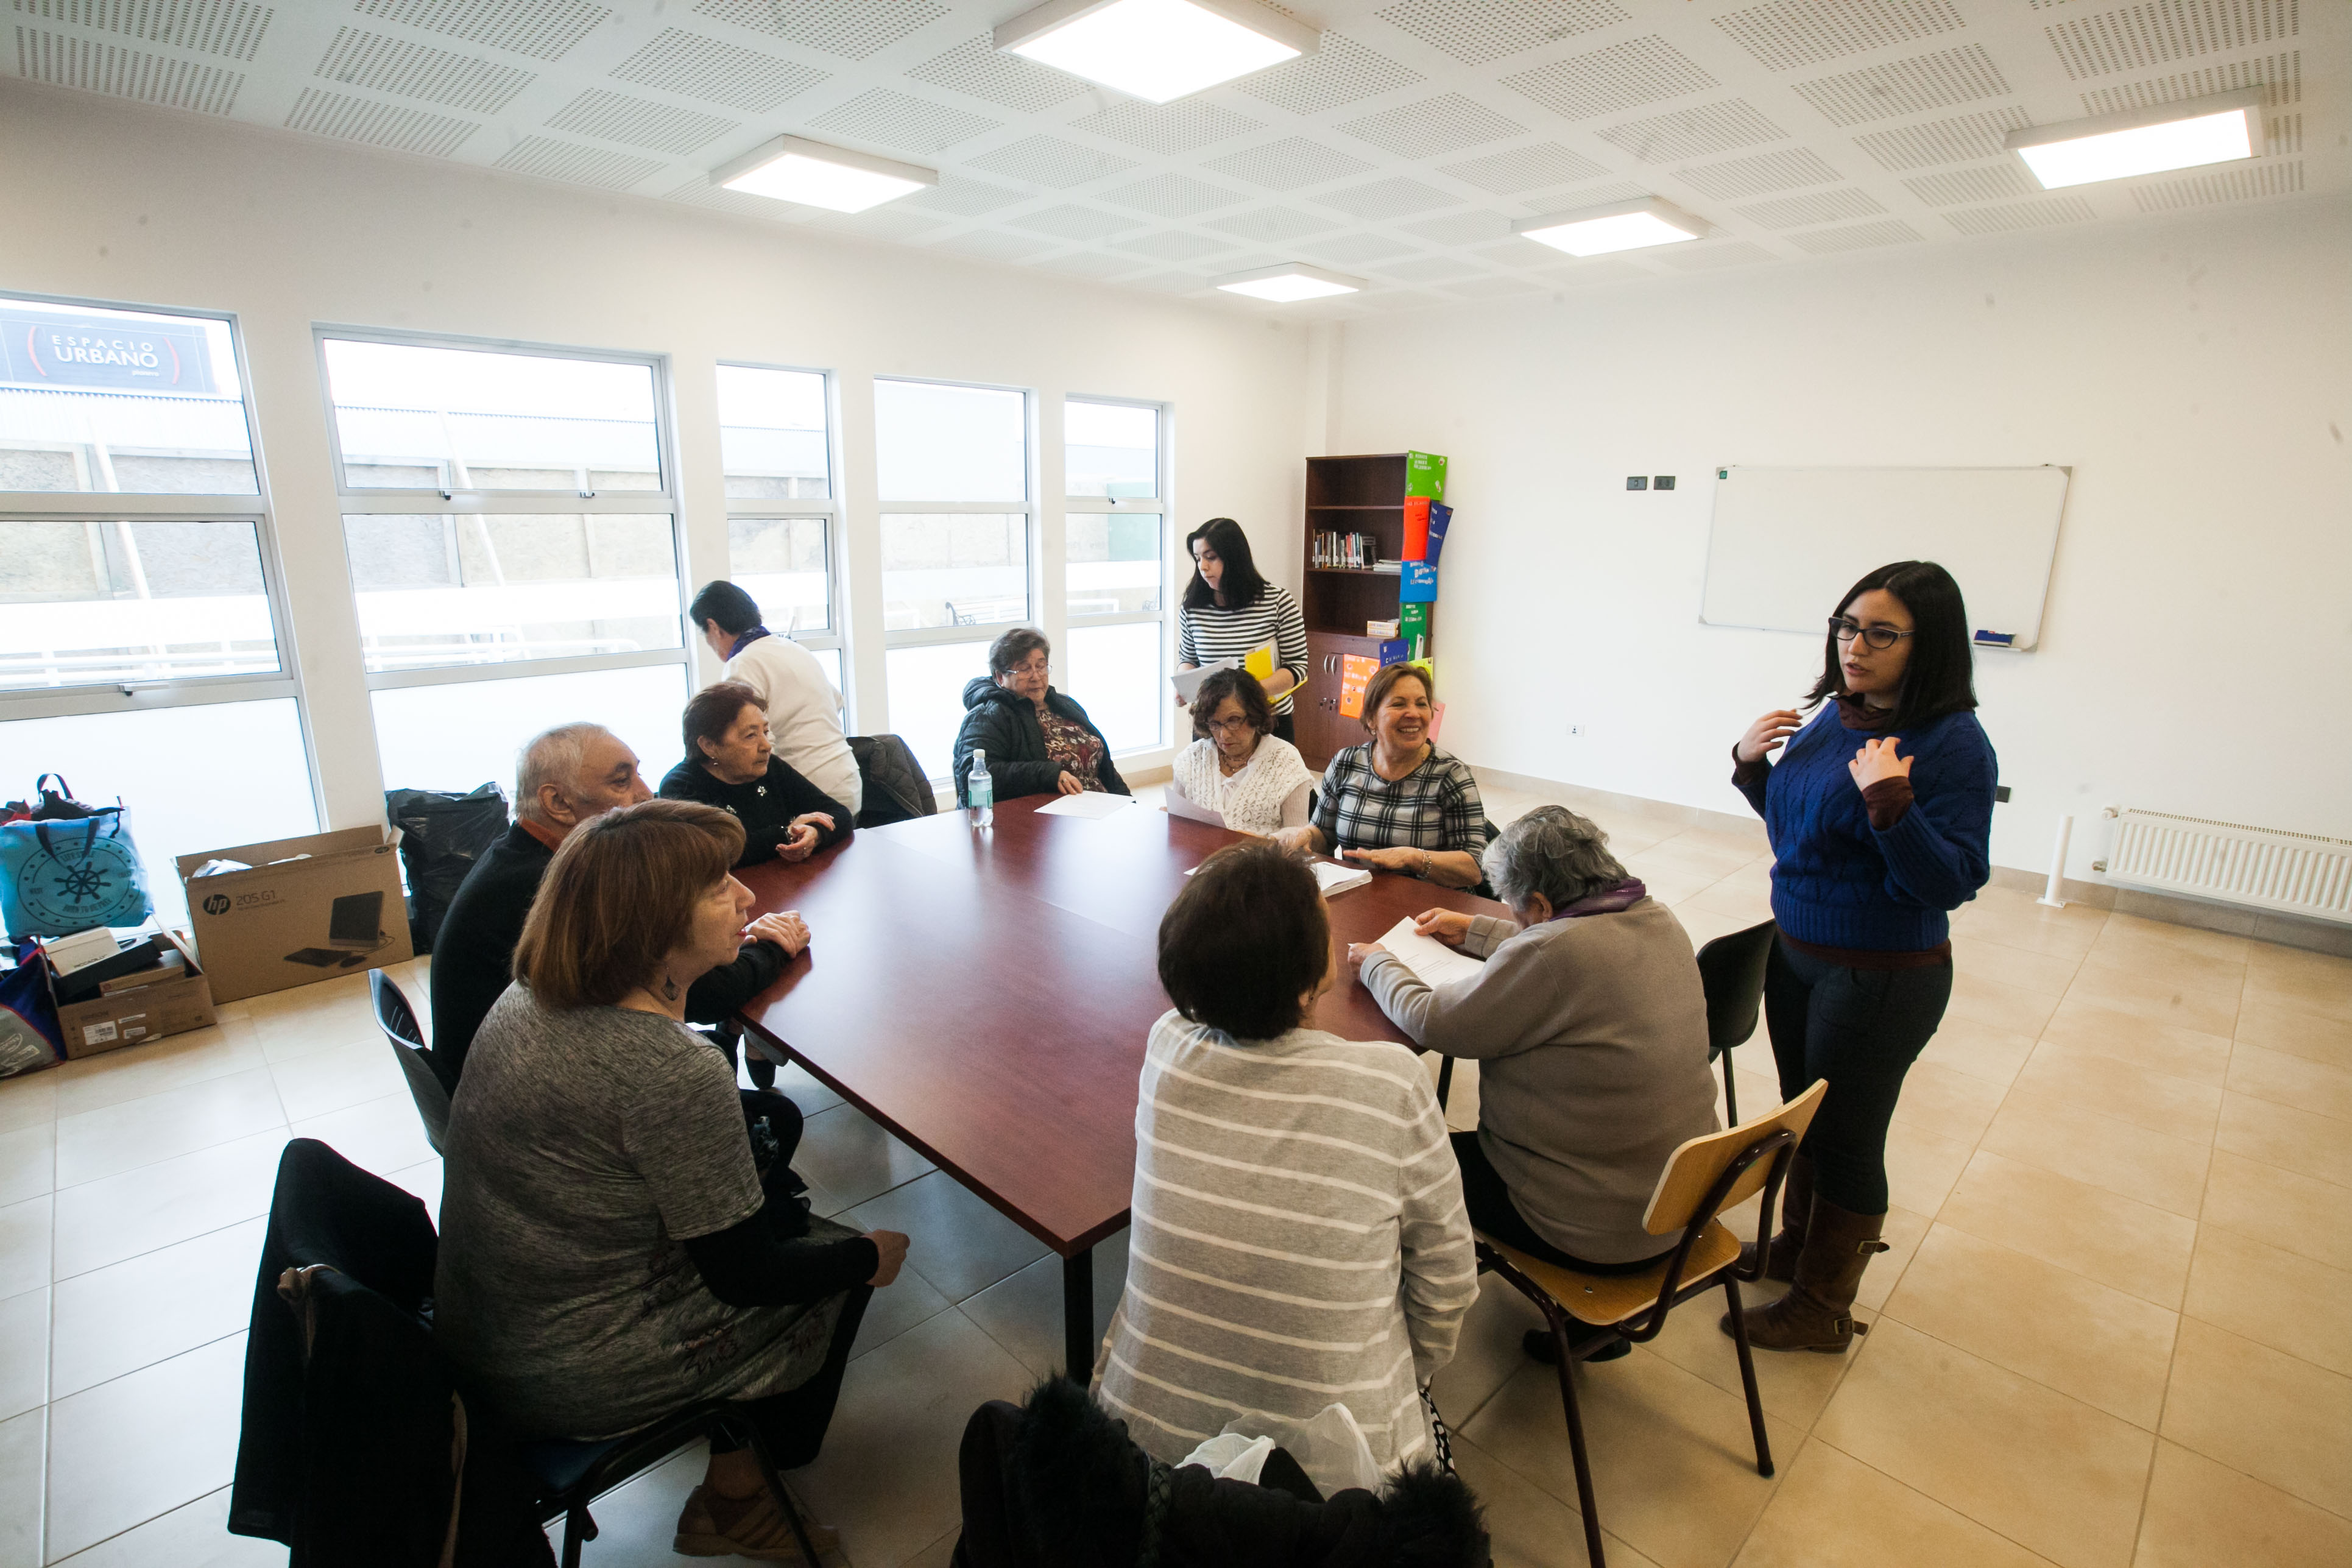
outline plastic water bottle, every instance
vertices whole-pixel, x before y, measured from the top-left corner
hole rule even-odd
[[[992,825],[992,778],[988,769],[984,749],[974,748],[971,764],[967,782],[970,823],[974,828],[987,828]]]

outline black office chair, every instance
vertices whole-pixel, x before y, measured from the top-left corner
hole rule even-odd
[[[397,1058],[428,1141],[437,1154],[442,1151],[450,1109],[449,1094],[435,1069],[413,1009],[395,982],[380,969],[369,972],[370,989],[376,1022]]]
[[[1731,1049],[1752,1036],[1757,1026],[1769,955],[1777,931],[1776,921],[1769,921],[1707,942],[1696,954],[1706,1002],[1710,1061],[1721,1058],[1725,1088],[1727,1121],[1736,1125],[1738,1120]]]
[[[937,812],[936,795],[925,771],[903,739],[894,733],[877,736],[851,736],[846,739],[860,771],[864,799],[856,825],[862,829],[926,817]]]
[[[596,1499],[660,1464],[691,1443],[723,1435],[749,1447],[758,1463],[766,1488],[778,1503],[807,1563],[822,1561],[802,1518],[766,1451],[756,1424],[737,1405],[716,1400],[695,1404],[658,1422],[621,1437],[595,1442],[552,1440],[524,1444],[519,1453],[523,1465],[540,1483],[541,1518],[565,1520],[560,1568],[579,1568],[583,1546],[600,1533],[588,1508]]]

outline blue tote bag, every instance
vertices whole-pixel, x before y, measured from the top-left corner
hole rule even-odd
[[[145,872],[121,806],[89,807],[73,800],[68,793],[40,788],[40,805],[27,816],[0,823],[0,918],[14,939],[61,936],[100,926],[137,926],[152,913]]]

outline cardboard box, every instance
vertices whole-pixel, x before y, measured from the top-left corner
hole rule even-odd
[[[165,939],[184,955],[184,965],[156,970],[156,980],[144,985],[125,985],[87,1001],[58,1005],[58,1014],[66,1057],[76,1059],[213,1025],[215,1021],[214,999],[207,981],[182,933],[165,932]]]
[[[182,855],[174,861],[186,894],[196,945],[218,1003],[298,986],[330,976],[404,962],[414,956],[403,904],[396,831],[373,826]],[[199,878],[192,874],[205,862],[217,859],[242,862],[253,868]]]

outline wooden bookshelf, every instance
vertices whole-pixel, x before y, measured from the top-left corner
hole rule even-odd
[[[1366,635],[1366,623],[1398,618],[1400,574],[1359,568],[1313,567],[1315,536],[1319,532],[1364,533],[1375,538],[1381,559],[1399,560],[1403,549],[1407,455],[1399,453],[1308,458],[1302,541],[1301,606],[1307,632],[1309,665],[1307,685],[1294,703],[1298,746],[1310,766],[1321,768],[1335,752],[1365,739],[1360,722],[1339,712],[1342,657],[1351,654],[1377,658],[1381,639]],[[1434,651],[1434,605],[1430,606],[1429,647]]]

